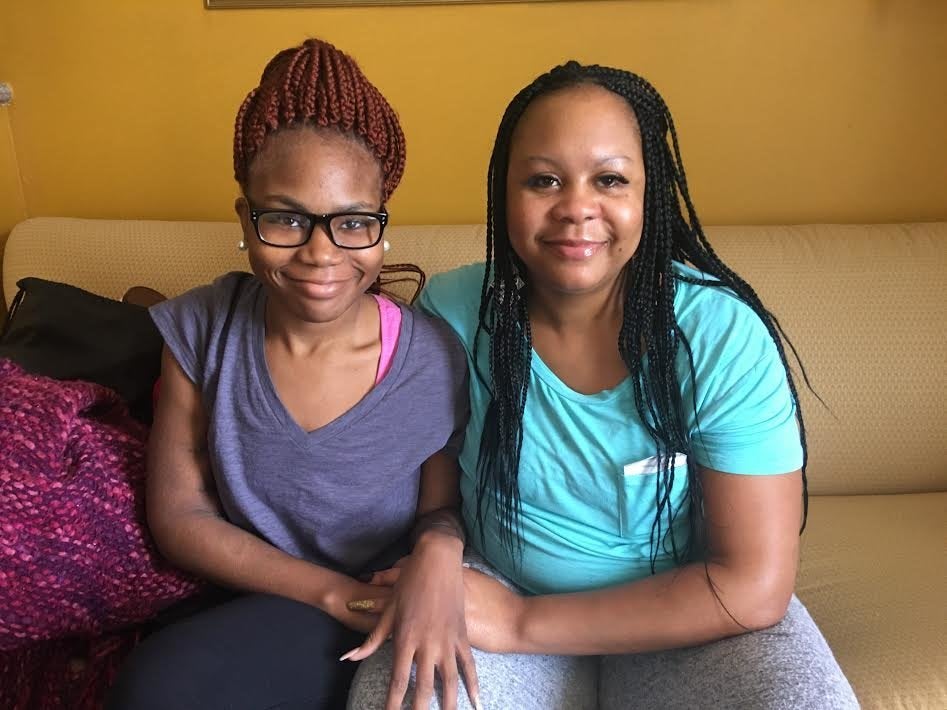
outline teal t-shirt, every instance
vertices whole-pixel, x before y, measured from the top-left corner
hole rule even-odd
[[[470,365],[471,413],[461,457],[463,508],[470,541],[491,564],[529,592],[540,594],[589,590],[633,581],[650,575],[651,537],[655,513],[656,467],[654,443],[638,417],[630,377],[612,389],[587,396],[568,388],[533,351],[527,399],[523,420],[523,441],[518,479],[522,505],[522,553],[516,563],[500,540],[497,517],[485,515],[483,542],[476,521],[477,463],[484,416],[490,400],[489,388],[476,376],[473,350],[484,266],[480,263],[433,277],[419,300],[422,308],[450,324],[464,345]],[[697,387],[683,351],[677,364],[685,404],[696,398],[699,433],[692,413],[690,423],[694,455],[699,465],[733,474],[780,474],[801,468],[802,454],[790,391],[776,347],[759,317],[728,289],[678,282],[675,304],[677,319],[692,348]],[[686,458],[678,455],[671,497],[676,540],[683,543],[688,537]],[[480,372],[489,377],[488,336],[481,332],[478,356]],[[674,566],[672,551],[659,547],[657,571]],[[684,264],[674,264],[679,273],[697,277],[705,276]]]

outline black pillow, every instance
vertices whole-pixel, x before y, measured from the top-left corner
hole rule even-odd
[[[160,360],[163,341],[146,308],[105,298],[76,287],[37,278],[23,278],[17,284],[20,290],[15,297],[0,340],[0,358],[11,359],[29,372],[59,379],[74,379],[94,382],[112,388],[128,403],[131,414],[147,424],[152,420],[152,389],[160,373]]]

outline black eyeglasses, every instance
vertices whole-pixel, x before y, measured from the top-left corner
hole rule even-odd
[[[317,225],[323,225],[326,233],[332,243],[341,249],[363,249],[373,247],[379,243],[388,220],[388,212],[354,212],[319,214],[313,214],[294,211],[250,209],[249,215],[261,242],[274,247],[288,248],[302,246],[310,240]]]

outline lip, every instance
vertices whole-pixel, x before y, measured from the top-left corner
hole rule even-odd
[[[544,245],[562,258],[575,261],[583,261],[591,258],[607,246],[607,241],[577,240],[548,240],[543,242]]]
[[[311,299],[322,300],[333,298],[343,290],[346,282],[341,280],[302,279],[286,277],[287,281],[289,282],[306,297]]]

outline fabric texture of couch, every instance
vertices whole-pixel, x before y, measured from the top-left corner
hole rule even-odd
[[[810,516],[804,539],[797,591],[821,627],[865,708],[947,708],[947,475],[947,222],[886,225],[829,225],[710,227],[707,234],[720,255],[753,285],[790,334],[824,407],[803,386],[802,399],[809,437]],[[3,263],[3,287],[8,303],[16,292],[16,281],[29,275],[68,283],[117,299],[131,286],[149,286],[171,297],[229,270],[247,270],[245,255],[236,249],[241,233],[235,223],[32,218],[18,225],[9,236]],[[385,234],[392,244],[387,261],[416,263],[429,275],[483,258],[485,228],[481,225],[392,226]]]

